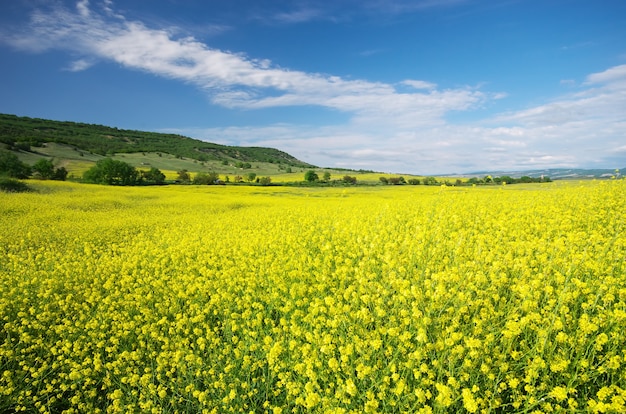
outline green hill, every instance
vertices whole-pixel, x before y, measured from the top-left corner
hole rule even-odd
[[[4,114],[0,114],[0,146],[19,151],[23,154],[22,158],[28,159],[30,152],[35,159],[39,155],[54,156],[63,159],[68,152],[58,151],[62,148],[69,149],[69,155],[81,156],[85,162],[94,161],[100,156],[110,156],[122,154],[157,154],[161,156],[167,154],[175,159],[199,162],[219,163],[234,165],[241,163],[266,163],[298,168],[314,167],[286,153],[272,148],[227,146],[202,141],[179,135],[120,129],[106,126],[90,124],[49,120]],[[50,155],[50,143],[57,153]],[[180,163],[172,162],[172,166],[180,167]]]

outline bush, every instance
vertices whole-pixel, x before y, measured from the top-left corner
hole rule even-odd
[[[207,173],[203,172],[197,173],[193,180],[193,184],[198,185],[213,185],[218,183],[219,179],[219,174],[215,172],[211,172]]]
[[[308,182],[314,182],[319,180],[319,177],[314,170],[309,170],[305,173],[304,178],[304,180]]]
[[[60,167],[55,170],[55,171],[52,177],[53,180],[64,181],[65,181],[68,175],[68,170],[64,167]]]
[[[157,168],[153,167],[148,171],[142,171],[141,173],[142,177],[147,183],[152,184],[160,185],[164,183],[166,178],[165,175]]]
[[[110,158],[106,158],[97,162],[95,166],[86,171],[83,176],[84,180],[91,183],[113,185],[120,185],[124,186],[129,185],[137,185],[139,182],[139,173],[134,167],[124,162],[114,160]]]
[[[434,177],[430,176],[429,177],[425,177],[423,180],[423,184],[426,185],[437,185],[437,181]]]
[[[33,173],[37,178],[44,179],[51,179],[54,175],[54,165],[52,161],[48,159],[42,158],[37,161],[31,168]]]
[[[185,183],[189,183],[191,179],[190,176],[189,172],[185,169],[184,169],[177,172],[178,176],[177,180]]]
[[[5,175],[12,178],[23,179],[27,178],[31,173],[30,167],[26,164],[20,161],[18,157],[14,153],[4,150],[0,152],[0,174]]]
[[[0,191],[11,193],[17,193],[30,191],[30,187],[29,187],[24,183],[16,179],[5,177],[0,177]]]
[[[34,163],[31,169],[35,177],[40,179],[47,180],[47,179],[63,181],[67,178],[68,172],[64,167],[55,168],[53,162],[48,159],[43,158]]]

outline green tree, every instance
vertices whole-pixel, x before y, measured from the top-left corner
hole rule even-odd
[[[380,179],[379,180],[384,184],[388,184],[389,182],[387,177],[382,176],[378,178]]]
[[[142,175],[143,179],[150,183],[160,185],[164,183],[165,181],[165,176],[158,168],[154,167],[153,167],[148,171],[142,171],[141,175]]]
[[[177,172],[177,180],[182,182],[186,183],[190,182],[191,178],[189,172],[185,169],[184,169]]]
[[[241,162],[237,162],[235,165],[236,168],[244,169],[248,169],[252,168],[252,165],[248,162],[245,163]]]
[[[247,174],[246,180],[249,182],[253,182],[256,178],[256,173],[250,172],[252,173]]]
[[[52,178],[54,180],[65,181],[68,175],[68,170],[64,167],[58,167],[60,168],[56,168]]]
[[[267,186],[271,184],[271,177],[262,177],[259,179],[259,183],[264,186]]]
[[[27,178],[31,174],[31,170],[29,166],[21,161],[19,159],[14,153],[7,151],[2,150],[0,153],[0,175],[5,175],[9,177],[21,179]]]
[[[39,178],[44,179],[51,179],[53,176],[55,171],[54,165],[52,161],[48,159],[42,158],[37,161],[31,168],[33,174]]]
[[[429,177],[425,177],[423,180],[424,185],[435,185],[437,184],[437,180],[433,177],[431,176],[427,176]]]
[[[314,170],[309,170],[305,173],[304,178],[304,180],[308,182],[314,182],[319,180],[319,176],[317,174]]]
[[[105,158],[95,163],[97,164],[84,173],[83,177],[85,181],[98,184],[117,185],[127,186],[128,185],[135,185],[139,183],[139,173],[135,168],[125,162],[114,160],[110,158]]]
[[[219,180],[219,174],[215,172],[208,172],[210,173],[203,172],[199,172],[201,173],[197,173],[193,180],[193,184],[200,185],[212,185],[216,184]]]
[[[331,178],[331,173],[327,171],[323,173],[323,179],[325,182],[329,182]]]
[[[42,179],[47,179],[64,181],[67,178],[68,172],[64,167],[55,168],[53,162],[48,159],[42,158],[35,163],[31,168],[32,171],[35,177]]]

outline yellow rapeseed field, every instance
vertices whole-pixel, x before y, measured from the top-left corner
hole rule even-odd
[[[626,180],[476,187],[403,186],[327,188],[192,186],[118,188],[55,182],[32,183],[36,193],[0,194],[0,412],[109,413],[266,413],[320,412],[329,413],[558,412],[626,412]]]

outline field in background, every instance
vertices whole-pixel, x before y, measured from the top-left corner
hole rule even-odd
[[[626,180],[475,187],[394,186],[322,188],[223,186],[110,187],[62,182],[30,182],[37,192],[0,195],[0,411],[103,412],[381,412],[539,412],[560,411],[622,412],[626,411],[626,235]]]

